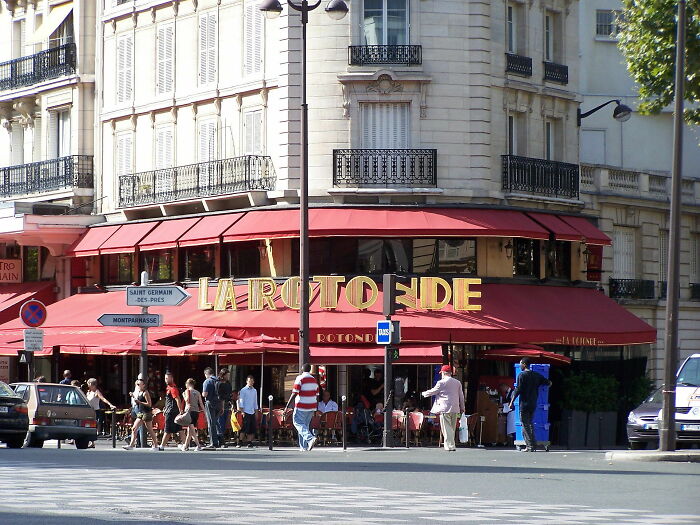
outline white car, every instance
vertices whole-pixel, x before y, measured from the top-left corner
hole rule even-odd
[[[676,405],[675,416],[676,438],[678,442],[690,443],[700,443],[700,354],[693,354],[684,361],[677,375],[676,392]],[[658,419],[662,420],[662,411],[659,411]]]

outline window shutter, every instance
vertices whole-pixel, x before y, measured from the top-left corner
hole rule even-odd
[[[156,156],[155,169],[163,169],[173,167],[173,130],[169,127],[162,127],[158,129],[156,136]]]
[[[173,59],[174,51],[173,47],[174,41],[174,33],[172,25],[159,26],[158,32],[157,45],[157,81],[158,93],[168,93],[172,91],[173,87]]]
[[[54,111],[50,111],[48,114],[48,123],[47,148],[48,158],[58,158],[59,152],[59,147],[58,140],[59,136],[58,121],[58,114]]]
[[[117,102],[121,102],[124,100],[125,80],[124,76],[125,62],[125,42],[123,38],[120,38],[117,42],[117,89],[116,98]]]
[[[658,239],[659,243],[659,281],[667,281],[668,254],[669,242],[669,232],[664,230],[660,230]]]
[[[216,127],[214,121],[205,121],[200,123],[199,130],[199,162],[208,162],[216,160]]]
[[[13,123],[11,126],[11,145],[12,149],[11,154],[11,165],[17,165],[24,164],[24,128],[18,123]]]
[[[368,103],[361,105],[361,113],[363,130],[362,137],[362,148],[375,149],[404,149],[409,147],[409,127],[410,105],[405,103]]]
[[[57,113],[58,119],[58,143],[57,156],[60,157],[69,156],[71,153],[71,129],[70,110],[64,110]]]
[[[133,80],[133,40],[131,35],[127,35],[120,38],[117,43],[117,102],[125,102],[131,100]]]
[[[245,43],[244,56],[244,71],[245,75],[251,75],[262,72],[264,19],[262,14],[259,10],[255,1],[250,1],[246,3],[245,11],[244,34]]]
[[[117,176],[126,175],[132,173],[132,152],[133,146],[131,134],[124,134],[117,137],[116,166]]]
[[[635,231],[631,228],[619,227],[614,230],[613,235],[613,277],[623,279],[635,279],[636,277]]]
[[[199,23],[199,80],[200,84],[208,84],[214,82],[216,78],[217,29],[217,21],[215,13],[206,13],[200,16]]]
[[[247,155],[257,155],[262,153],[262,112],[258,110],[245,113],[244,124],[244,131],[245,135],[244,140],[244,153]]]

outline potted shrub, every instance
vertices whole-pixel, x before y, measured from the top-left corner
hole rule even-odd
[[[569,448],[607,448],[616,445],[618,396],[619,382],[613,376],[605,376],[584,372],[579,374],[572,375],[564,380],[562,425],[565,430],[565,442]]]

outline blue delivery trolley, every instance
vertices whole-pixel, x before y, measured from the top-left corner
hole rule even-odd
[[[535,432],[535,439],[538,446],[542,447],[548,452],[551,444],[549,434],[550,429],[549,416],[549,387],[543,386],[539,388],[537,404],[533,420]],[[520,396],[514,401],[515,421],[515,429],[516,431],[514,444],[517,451],[525,447],[525,443],[522,431],[522,426],[520,418]],[[548,379],[549,373],[550,365],[546,364],[532,364],[530,367],[532,371],[539,373]],[[521,372],[519,363],[514,364],[515,372],[516,385]]]

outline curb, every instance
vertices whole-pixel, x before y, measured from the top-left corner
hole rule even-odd
[[[653,451],[610,451],[605,454],[606,460],[615,461],[630,461],[653,462],[685,462],[700,463],[700,452],[685,452],[671,451],[667,452]]]

